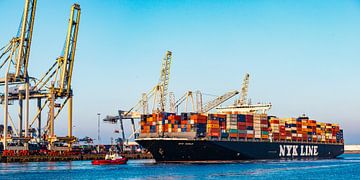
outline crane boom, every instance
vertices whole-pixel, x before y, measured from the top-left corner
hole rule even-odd
[[[27,75],[28,60],[29,60],[31,42],[35,16],[36,6],[36,1],[38,0],[26,0],[25,3],[24,13],[22,18],[22,22],[19,40],[19,47],[17,56],[16,60],[16,64],[15,77],[26,77]]]
[[[172,59],[172,53],[171,51],[167,51],[162,61],[162,68],[161,68],[159,84],[160,88],[160,97],[159,101],[160,111],[164,112],[165,111],[166,103],[166,97],[168,93],[168,87],[170,76],[170,70]]]
[[[243,81],[242,87],[241,90],[241,95],[239,100],[236,100],[238,101],[234,104],[237,105],[243,105],[247,104],[247,97],[248,93],[249,79],[250,75],[247,73],[246,73],[244,78]]]
[[[204,114],[205,113],[208,112],[219,105],[231,98],[238,94],[239,92],[236,90],[228,92],[221,96],[220,96],[217,98],[211,101],[206,104],[205,105],[203,109]]]
[[[60,81],[60,93],[62,93],[65,89],[67,94],[69,94],[71,90],[71,83],[72,75],[74,60],[77,41],[78,31],[79,26],[80,16],[81,9],[79,4],[73,4],[71,8],[71,12],[69,21],[68,30],[66,41],[64,56],[60,57],[62,60],[61,74]]]

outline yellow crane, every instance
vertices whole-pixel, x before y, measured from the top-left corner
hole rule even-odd
[[[79,4],[74,4],[71,8],[70,19],[69,19],[67,36],[66,39],[64,52],[61,56],[57,58],[55,62],[40,80],[34,85],[34,90],[40,93],[34,96],[34,98],[46,98],[45,104],[47,104],[49,108],[47,123],[44,129],[49,141],[52,143],[59,140],[69,142],[69,147],[74,139],[72,132],[72,101],[73,95],[71,85],[72,76],[75,57],[76,48],[80,19],[81,9]],[[67,137],[56,137],[53,123],[68,102],[68,132]],[[46,105],[38,105],[38,112],[36,116],[32,122],[33,123],[35,119],[41,117],[41,112]],[[62,100],[62,103],[56,103],[57,99],[58,101]],[[41,100],[37,102],[41,104]]]
[[[34,85],[28,88],[27,102],[31,99],[37,100],[37,109],[34,117],[30,123],[27,119],[25,122],[25,136],[26,140],[30,140],[31,138],[27,131],[34,125],[36,120],[38,121],[37,136],[39,140],[43,136],[52,146],[55,141],[64,141],[71,145],[71,142],[75,139],[72,135],[72,114],[73,110],[72,103],[72,99],[73,95],[71,85],[72,75],[74,63],[80,18],[80,5],[75,4],[71,6],[70,16],[64,51],[61,56],[57,58],[55,62],[45,74],[39,79],[32,78],[34,81]],[[64,109],[65,105],[68,105],[68,132],[66,137],[56,137],[55,133],[54,122],[57,118],[62,110]],[[18,92],[6,93],[2,96],[2,100],[7,101],[13,101],[18,100],[21,102],[18,96],[23,96],[22,92],[19,89]],[[47,105],[49,109],[47,123],[43,129],[41,126],[41,119],[42,113],[45,109]],[[19,127],[19,133],[16,133],[16,136],[21,136],[22,129]],[[20,106],[19,117],[22,111],[22,106]],[[9,114],[8,116],[11,124],[13,124]],[[20,138],[18,137],[12,137],[12,140]],[[41,103],[44,98],[45,100],[44,104]],[[40,131],[44,129],[43,133]],[[8,97],[7,94],[11,94]],[[8,131],[4,131],[5,134]]]
[[[36,8],[36,0],[25,0],[24,11],[21,22],[21,27],[18,35],[10,40],[9,44],[4,47],[0,49],[0,58],[2,61],[0,65],[0,70],[5,69],[5,77],[0,79],[0,85],[4,86],[4,91],[1,100],[4,105],[4,126],[3,139],[4,149],[8,148],[7,147],[8,137],[8,128],[7,128],[9,119],[13,129],[15,129],[14,124],[11,119],[8,110],[9,100],[10,98],[14,99],[15,98],[19,100],[19,127],[18,131],[15,130],[16,135],[20,138],[22,137],[22,117],[23,107],[22,103],[25,98],[25,138],[28,138],[29,134],[28,130],[29,116],[29,108],[30,88],[29,84],[30,78],[28,74],[28,67],[31,43],[32,41],[33,28],[34,24]],[[24,91],[20,93],[20,90],[15,89],[20,87]],[[13,92],[9,92],[9,85],[11,89]]]

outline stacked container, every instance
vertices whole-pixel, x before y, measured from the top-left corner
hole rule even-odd
[[[231,139],[235,139],[238,138],[238,118],[237,120],[238,115],[236,114],[227,114],[226,123],[226,129],[229,134],[229,136]]]
[[[196,134],[193,133],[194,138],[202,138],[228,140],[250,140],[254,139],[259,140],[267,140],[271,137],[273,141],[283,141],[335,143],[343,143],[343,130],[336,124],[317,122],[306,117],[292,118],[282,118],[282,119],[264,114],[210,114],[206,115],[191,113],[182,113],[181,115],[177,115],[170,113],[155,113],[147,115],[142,115],[140,120],[141,132],[143,134],[151,134],[151,136],[172,135],[163,133],[176,133],[196,132]]]
[[[215,115],[219,121],[220,134],[221,132],[220,137],[223,139],[228,138],[229,134],[226,129],[226,115],[224,114],[217,114]]]
[[[279,119],[279,138],[281,141],[285,141],[286,139],[286,129],[285,131],[286,125],[286,121],[283,119]]]
[[[178,127],[181,122],[181,116],[177,115],[171,115],[168,117],[168,121],[167,121],[168,123],[164,126],[168,126],[168,131],[166,132],[178,132],[178,128],[180,127]],[[180,130],[181,132],[181,127]]]
[[[254,114],[253,117],[254,134],[254,138],[257,139],[261,139],[261,114]]]
[[[207,136],[211,138],[219,138],[220,136],[220,130],[219,121],[218,117],[215,116],[217,115],[211,114],[208,115],[207,124]]]
[[[307,125],[308,129],[308,141],[317,142],[318,140],[316,133],[316,121],[314,120],[308,120],[308,127]]]
[[[254,137],[254,130],[253,115],[251,114],[247,114],[245,115],[246,123],[245,121],[246,125],[246,138],[249,139],[253,139]]]
[[[195,129],[196,133],[196,136],[199,138],[206,137],[206,132],[207,128],[206,130],[207,124],[207,116],[198,114],[194,115],[193,114],[190,118],[190,120],[194,122],[196,130]]]
[[[269,121],[270,125],[272,139],[275,141],[279,141],[280,139],[280,124],[279,126],[280,121],[279,118],[274,117],[270,117]]]
[[[268,140],[269,138],[269,126],[267,114],[260,114],[260,119],[261,135],[261,139],[264,140]]]
[[[237,117],[237,122],[238,134],[238,138],[243,139],[247,138],[247,132],[246,119],[246,115],[242,114],[238,114]]]

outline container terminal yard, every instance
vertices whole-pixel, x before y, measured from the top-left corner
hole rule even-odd
[[[234,90],[225,93],[208,102],[203,103],[203,93],[199,91],[188,91],[176,101],[174,92],[169,92],[170,70],[173,55],[172,51],[166,51],[161,65],[159,82],[152,87],[149,92],[143,93],[137,104],[129,110],[119,110],[116,115],[108,115],[102,122],[121,125],[121,142],[115,147],[122,151],[123,156],[134,159],[154,158],[158,161],[173,161],[206,160],[201,154],[191,153],[192,158],[182,148],[188,149],[188,144],[221,142],[225,146],[234,146],[228,144],[245,143],[249,142],[271,146],[275,144],[280,146],[280,155],[286,156],[293,147],[292,155],[297,154],[296,148],[301,146],[300,155],[305,147],[305,156],[325,156],[331,153],[331,157],[336,157],[344,152],[343,131],[338,124],[320,122],[309,118],[304,115],[298,118],[279,118],[275,116],[268,116],[266,112],[272,108],[272,103],[258,104],[251,104],[247,98],[250,74],[245,75],[240,91]],[[80,4],[75,4],[70,7],[70,14],[64,48],[60,57],[54,57],[54,63],[49,69],[45,69],[42,77],[34,77],[28,71],[28,67],[31,62],[30,55],[37,1],[33,0],[25,0],[24,10],[17,36],[11,39],[7,45],[0,48],[1,91],[0,100],[3,107],[3,123],[0,127],[1,135],[2,162],[49,161],[58,161],[103,159],[106,151],[112,146],[79,146],[79,142],[89,140],[73,137],[73,93],[72,82],[76,52],[76,47],[81,14]],[[67,124],[67,136],[58,136],[55,130],[55,121],[60,121]],[[126,153],[124,149],[128,147],[131,139],[135,139],[146,151],[142,150],[138,152],[130,151]],[[243,156],[229,155],[227,159],[241,159],[274,158],[271,156],[251,155]],[[131,121],[131,133],[130,137],[125,137],[124,121]],[[231,106],[223,107],[218,106],[239,95],[241,96]],[[208,156],[212,156],[221,151],[230,154],[234,152],[216,149],[208,151]],[[345,151],[349,150],[353,153],[359,152],[359,147],[345,147]],[[166,142],[170,139],[175,139],[177,144],[169,146]],[[61,114],[68,114],[66,119],[59,118]],[[209,147],[214,145],[200,144],[199,147]],[[174,153],[176,149],[180,150],[177,158]],[[184,112],[179,112],[180,106],[184,106]],[[30,116],[30,111],[36,112],[34,116]],[[331,150],[325,152],[323,148]],[[216,113],[211,112],[216,109]]]

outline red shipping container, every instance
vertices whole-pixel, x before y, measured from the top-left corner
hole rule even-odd
[[[268,124],[268,121],[266,120],[261,120],[260,123],[263,124]]]
[[[254,135],[252,134],[247,134],[246,137],[249,138],[254,138]]]
[[[238,126],[246,126],[246,123],[244,122],[238,122]]]
[[[279,124],[279,120],[277,119],[271,119],[270,122],[270,124]]]
[[[211,132],[210,131],[209,136],[215,137],[219,137],[219,132]]]
[[[189,122],[186,120],[181,120],[181,125],[187,124]]]
[[[199,124],[197,123],[202,124],[206,124],[207,123],[207,119],[196,119],[198,120],[194,120],[194,123]]]
[[[220,132],[220,128],[208,128],[208,132]]]
[[[208,120],[207,123],[210,124],[219,124],[219,121],[217,120]]]
[[[246,134],[238,134],[239,136],[239,138],[245,138],[246,136]]]

